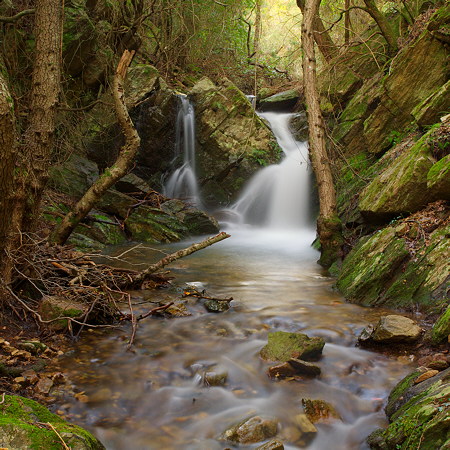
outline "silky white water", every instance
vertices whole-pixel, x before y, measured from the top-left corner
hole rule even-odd
[[[304,145],[293,140],[287,127],[289,117],[285,115],[268,115],[286,155],[280,164],[263,169],[249,184],[233,210],[241,222],[227,225],[232,237],[177,262],[170,267],[175,280],[168,290],[131,291],[135,314],[140,314],[155,306],[154,302],[181,301],[184,287],[188,285],[218,297],[234,297],[230,310],[220,314],[207,313],[199,301],[192,298],[183,301],[191,316],[175,319],[149,318],[140,322],[132,353],[125,349],[131,331],[129,325],[110,332],[94,331],[86,334],[74,352],[61,360],[61,369],[69,375],[75,390],[84,396],[82,402],[68,395],[58,405],[59,411],[74,421],[91,429],[102,441],[108,450],[222,450],[226,448],[255,448],[263,443],[243,445],[225,441],[222,434],[231,426],[254,414],[268,417],[278,421],[278,438],[287,450],[306,448],[310,450],[367,450],[366,436],[378,427],[386,425],[382,407],[389,391],[398,379],[408,371],[408,358],[391,358],[356,348],[357,337],[363,327],[388,311],[367,309],[346,302],[332,287],[333,282],[316,263],[319,255],[311,246],[316,231],[308,226],[309,178]],[[317,363],[322,369],[321,377],[279,381],[270,379],[266,372],[270,364],[258,356],[272,331],[300,332],[325,338],[323,357]],[[295,418],[302,413],[302,398],[323,399],[335,407],[341,418],[329,424],[318,424],[316,435],[304,436]],[[138,247],[126,254],[128,264],[135,268],[145,266],[161,258],[160,250],[166,253],[188,246],[190,241],[166,246]],[[210,370],[228,374],[224,386],[211,386],[202,381],[205,372]],[[109,250],[113,254],[124,253],[122,247]]]
[[[196,156],[195,147],[195,112],[192,104],[186,96],[180,96],[180,106],[176,122],[176,135],[175,150],[176,158],[182,154],[183,156],[183,163],[168,178],[164,185],[163,194],[170,198],[178,198],[186,200],[198,206],[200,205],[200,200],[198,184],[196,174],[196,165],[195,160]]]
[[[271,165],[258,172],[245,187],[238,200],[231,209],[239,218],[240,222],[274,230],[279,229],[296,229],[306,227],[310,221],[310,171],[308,161],[308,151],[306,142],[296,141],[289,129],[289,122],[293,115],[276,113],[261,113],[260,116],[268,121],[284,155],[280,164]]]

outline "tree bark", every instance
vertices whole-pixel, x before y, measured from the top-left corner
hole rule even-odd
[[[43,192],[48,179],[48,173],[54,141],[56,110],[60,91],[63,15],[62,0],[41,0],[36,3],[34,28],[35,32],[35,46],[34,64],[30,97],[30,111],[27,127],[23,137],[23,162],[26,175],[23,181],[23,188],[26,195],[26,201],[23,206],[22,214],[18,214],[22,219],[21,229],[25,231],[34,230]]]
[[[391,54],[395,53],[398,49],[397,40],[394,30],[389,21],[383,13],[378,9],[374,0],[363,0],[366,7],[366,11],[370,14],[377,24],[380,30],[388,45],[388,52]]]
[[[12,264],[8,254],[13,240],[13,231],[11,225],[11,219],[13,215],[15,204],[15,171],[17,158],[18,140],[13,100],[9,91],[7,81],[3,75],[3,71],[4,67],[2,61],[0,61],[1,68],[0,73],[0,158],[1,162],[0,169],[0,272],[0,278],[6,283],[10,283],[11,270]]]
[[[348,46],[350,38],[351,21],[350,16],[350,0],[345,0],[345,4],[344,9],[345,7],[344,27],[344,42],[346,46]]]
[[[329,62],[332,58],[338,54],[338,49],[329,34],[326,30],[324,25],[318,13],[318,7],[316,12],[313,18],[313,26],[312,30],[314,39],[318,46],[320,51],[327,62]],[[304,17],[305,11],[305,0],[297,0],[297,4],[301,11]]]
[[[255,13],[254,36],[254,40],[253,51],[257,60],[260,46],[261,30],[262,27],[261,22],[261,12],[262,0],[256,0],[255,7]]]
[[[132,122],[125,104],[123,84],[126,76],[127,69],[134,55],[134,51],[125,50],[118,65],[114,79],[113,86],[114,103],[119,124],[125,136],[125,143],[120,150],[119,155],[114,165],[107,169],[101,176],[88,190],[75,206],[72,211],[68,213],[59,226],[57,227],[52,236],[52,241],[58,244],[64,244],[72,232],[79,223],[85,217],[107,190],[121,178],[126,175],[133,165],[140,142],[140,138]]]
[[[329,267],[339,256],[341,241],[341,224],[336,211],[336,196],[330,164],[326,148],[324,120],[321,113],[317,86],[316,65],[313,31],[315,24],[315,19],[321,0],[306,0],[303,17],[302,30],[303,70],[303,79],[309,129],[309,151],[318,186],[320,209],[318,221],[318,233],[322,248],[322,252],[319,263],[325,267]]]

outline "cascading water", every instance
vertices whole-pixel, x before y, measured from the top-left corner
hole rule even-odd
[[[285,156],[281,163],[264,169],[255,175],[234,207],[235,214],[241,218],[240,224],[231,224],[231,238],[190,256],[173,268],[177,284],[166,290],[132,291],[135,315],[155,307],[155,303],[179,302],[182,283],[225,297],[233,297],[232,307],[224,314],[207,314],[197,299],[187,297],[181,309],[186,307],[191,316],[170,320],[158,319],[141,321],[132,352],[127,351],[125,342],[132,330],[120,329],[103,334],[99,329],[85,335],[74,354],[68,354],[60,361],[64,372],[69,373],[75,389],[83,394],[85,401],[78,401],[68,394],[57,407],[67,417],[92,429],[109,450],[147,449],[220,450],[226,447],[253,448],[263,443],[242,445],[224,440],[225,432],[231,425],[256,415],[272,418],[278,423],[277,440],[283,441],[285,450],[367,450],[366,437],[385,422],[381,407],[391,386],[408,370],[407,363],[355,348],[356,337],[364,326],[389,312],[378,309],[374,310],[347,303],[332,287],[333,280],[326,277],[316,263],[317,251],[310,247],[316,231],[308,226],[309,182],[306,145],[295,141],[287,127],[291,115],[267,113],[263,116],[270,121]],[[268,340],[268,333],[275,331],[300,332],[325,338],[326,344],[319,364],[323,373],[318,377],[275,382],[266,375],[269,363],[261,360],[258,353]],[[327,400],[337,411],[341,419],[306,427],[302,402],[304,398]],[[161,259],[160,252],[142,246],[138,249],[115,249],[133,265],[152,262]],[[175,251],[172,245],[163,247],[164,253]]]
[[[183,155],[183,164],[174,171],[169,177],[164,185],[163,192],[165,196],[172,198],[181,198],[199,206],[200,202],[199,192],[196,174],[195,153],[195,114],[194,107],[186,96],[180,94],[180,106],[176,121],[176,130],[175,159],[178,159],[180,155]]]
[[[260,171],[251,179],[238,200],[232,208],[239,218],[239,222],[274,229],[295,229],[307,227],[309,218],[309,205],[310,191],[309,186],[310,172],[308,166],[308,156],[307,143],[296,141],[289,129],[289,123],[293,114],[267,113],[262,113],[259,115],[269,122],[280,146],[284,153],[284,157],[280,164],[268,166]]]

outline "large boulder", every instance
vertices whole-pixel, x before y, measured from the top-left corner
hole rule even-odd
[[[217,85],[207,78],[203,78],[189,91],[189,97],[193,100],[195,108],[197,131],[197,156],[198,174],[201,180],[202,190],[207,201],[213,199],[226,204],[235,197],[237,193],[252,174],[263,166],[277,161],[279,154],[279,148],[271,132],[256,114],[251,104],[245,95],[228,79],[224,79]]]
[[[430,30],[448,22],[449,9],[445,6],[435,12],[428,24],[420,35],[403,48],[391,63],[388,74],[384,75],[378,71],[373,77],[367,77],[363,85],[354,96],[345,96],[352,101],[343,103],[345,107],[339,120],[340,124],[333,132],[334,136],[346,149],[346,153],[350,154],[364,150],[371,154],[380,155],[390,148],[398,136],[402,136],[415,125],[411,123],[412,117],[416,117],[420,124],[424,125],[434,123],[448,108],[448,98],[445,86],[448,81],[448,45],[434,36]],[[336,84],[343,76],[338,74],[332,83]],[[327,86],[323,83],[322,92],[329,92]],[[348,85],[356,86],[355,82]],[[344,72],[347,77],[353,77]],[[331,93],[335,92],[332,86]]]
[[[383,306],[392,308],[419,309],[430,312],[440,308],[440,305],[446,302],[448,285],[450,278],[450,251],[449,240],[450,226],[447,222],[448,208],[444,202],[436,202],[424,210],[361,239],[344,260],[336,285],[346,298],[353,302],[368,306]]]
[[[100,441],[87,431],[62,419],[58,416],[49,412],[46,408],[40,405],[35,401],[18,396],[4,395],[0,406],[0,446],[11,450],[32,449],[44,449],[63,448],[61,440],[64,440],[64,447],[79,450],[104,450],[105,448]]]
[[[301,95],[299,91],[295,89],[290,90],[281,92],[265,98],[259,101],[258,102],[258,109],[264,112],[268,111],[283,112],[291,112],[300,100],[301,99]]]
[[[410,148],[406,146],[395,147],[383,159],[390,158],[392,153],[394,157],[389,165],[365,187],[359,197],[359,208],[364,217],[371,220],[384,220],[403,214],[417,211],[433,200],[450,196],[450,185],[448,179],[449,171],[448,160],[436,162],[437,158],[445,159],[440,153],[435,151],[436,136],[444,134],[448,137],[450,128],[449,124],[442,124],[439,128],[430,130]],[[396,158],[395,152],[402,151]]]
[[[415,371],[400,381],[390,394],[386,411],[390,424],[386,430],[377,430],[369,436],[368,441],[371,449],[384,450],[393,448],[436,449],[448,448],[450,444],[450,404],[448,400],[450,393],[450,368],[441,372],[433,371],[433,376],[424,377],[426,369]]]

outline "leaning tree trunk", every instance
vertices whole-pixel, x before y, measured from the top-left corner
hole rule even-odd
[[[370,14],[377,24],[381,32],[387,43],[388,47],[388,52],[391,54],[395,53],[398,49],[397,40],[396,35],[393,28],[391,24],[384,14],[378,9],[374,0],[363,0],[366,6],[365,11]]]
[[[107,169],[93,184],[75,206],[72,211],[68,213],[52,235],[52,241],[59,244],[64,244],[72,232],[82,219],[84,219],[89,212],[109,188],[125,175],[128,173],[132,166],[140,143],[140,139],[136,130],[134,127],[125,104],[123,85],[128,67],[134,55],[134,51],[125,50],[118,65],[114,79],[113,86],[113,91],[115,107],[118,120],[125,137],[125,143],[120,150],[119,155],[114,165]]]
[[[320,209],[318,221],[318,233],[322,249],[321,257],[319,263],[325,267],[329,267],[339,257],[342,238],[341,233],[341,224],[336,211],[336,196],[330,164],[326,149],[323,118],[320,108],[316,74],[316,64],[314,44],[314,19],[319,8],[320,0],[306,0],[302,25],[303,74],[304,89],[309,127],[309,148],[310,156],[317,181],[319,195]]]
[[[318,46],[320,51],[327,62],[329,62],[333,57],[337,55],[338,49],[329,34],[326,30],[324,25],[321,19],[318,14],[318,7],[317,12],[313,18],[313,25],[312,32],[315,40]],[[297,0],[297,4],[301,11],[304,17],[305,11],[305,0]]]
[[[20,229],[24,231],[29,231],[35,228],[43,191],[48,179],[48,173],[54,142],[56,111],[60,91],[63,12],[62,0],[40,0],[36,2],[34,30],[35,34],[35,49],[31,91],[30,96],[30,112],[22,146],[23,159],[21,163],[25,174],[23,179],[22,188],[26,196],[26,202],[17,207],[23,211],[17,211],[17,219],[22,221]]]
[[[17,157],[18,139],[13,100],[9,91],[7,82],[3,75],[4,66],[1,60],[0,62],[0,157],[1,162],[0,167],[0,275],[0,279],[6,283],[10,282],[12,263],[9,254],[14,233],[11,220],[14,211],[15,203],[15,172]]]

